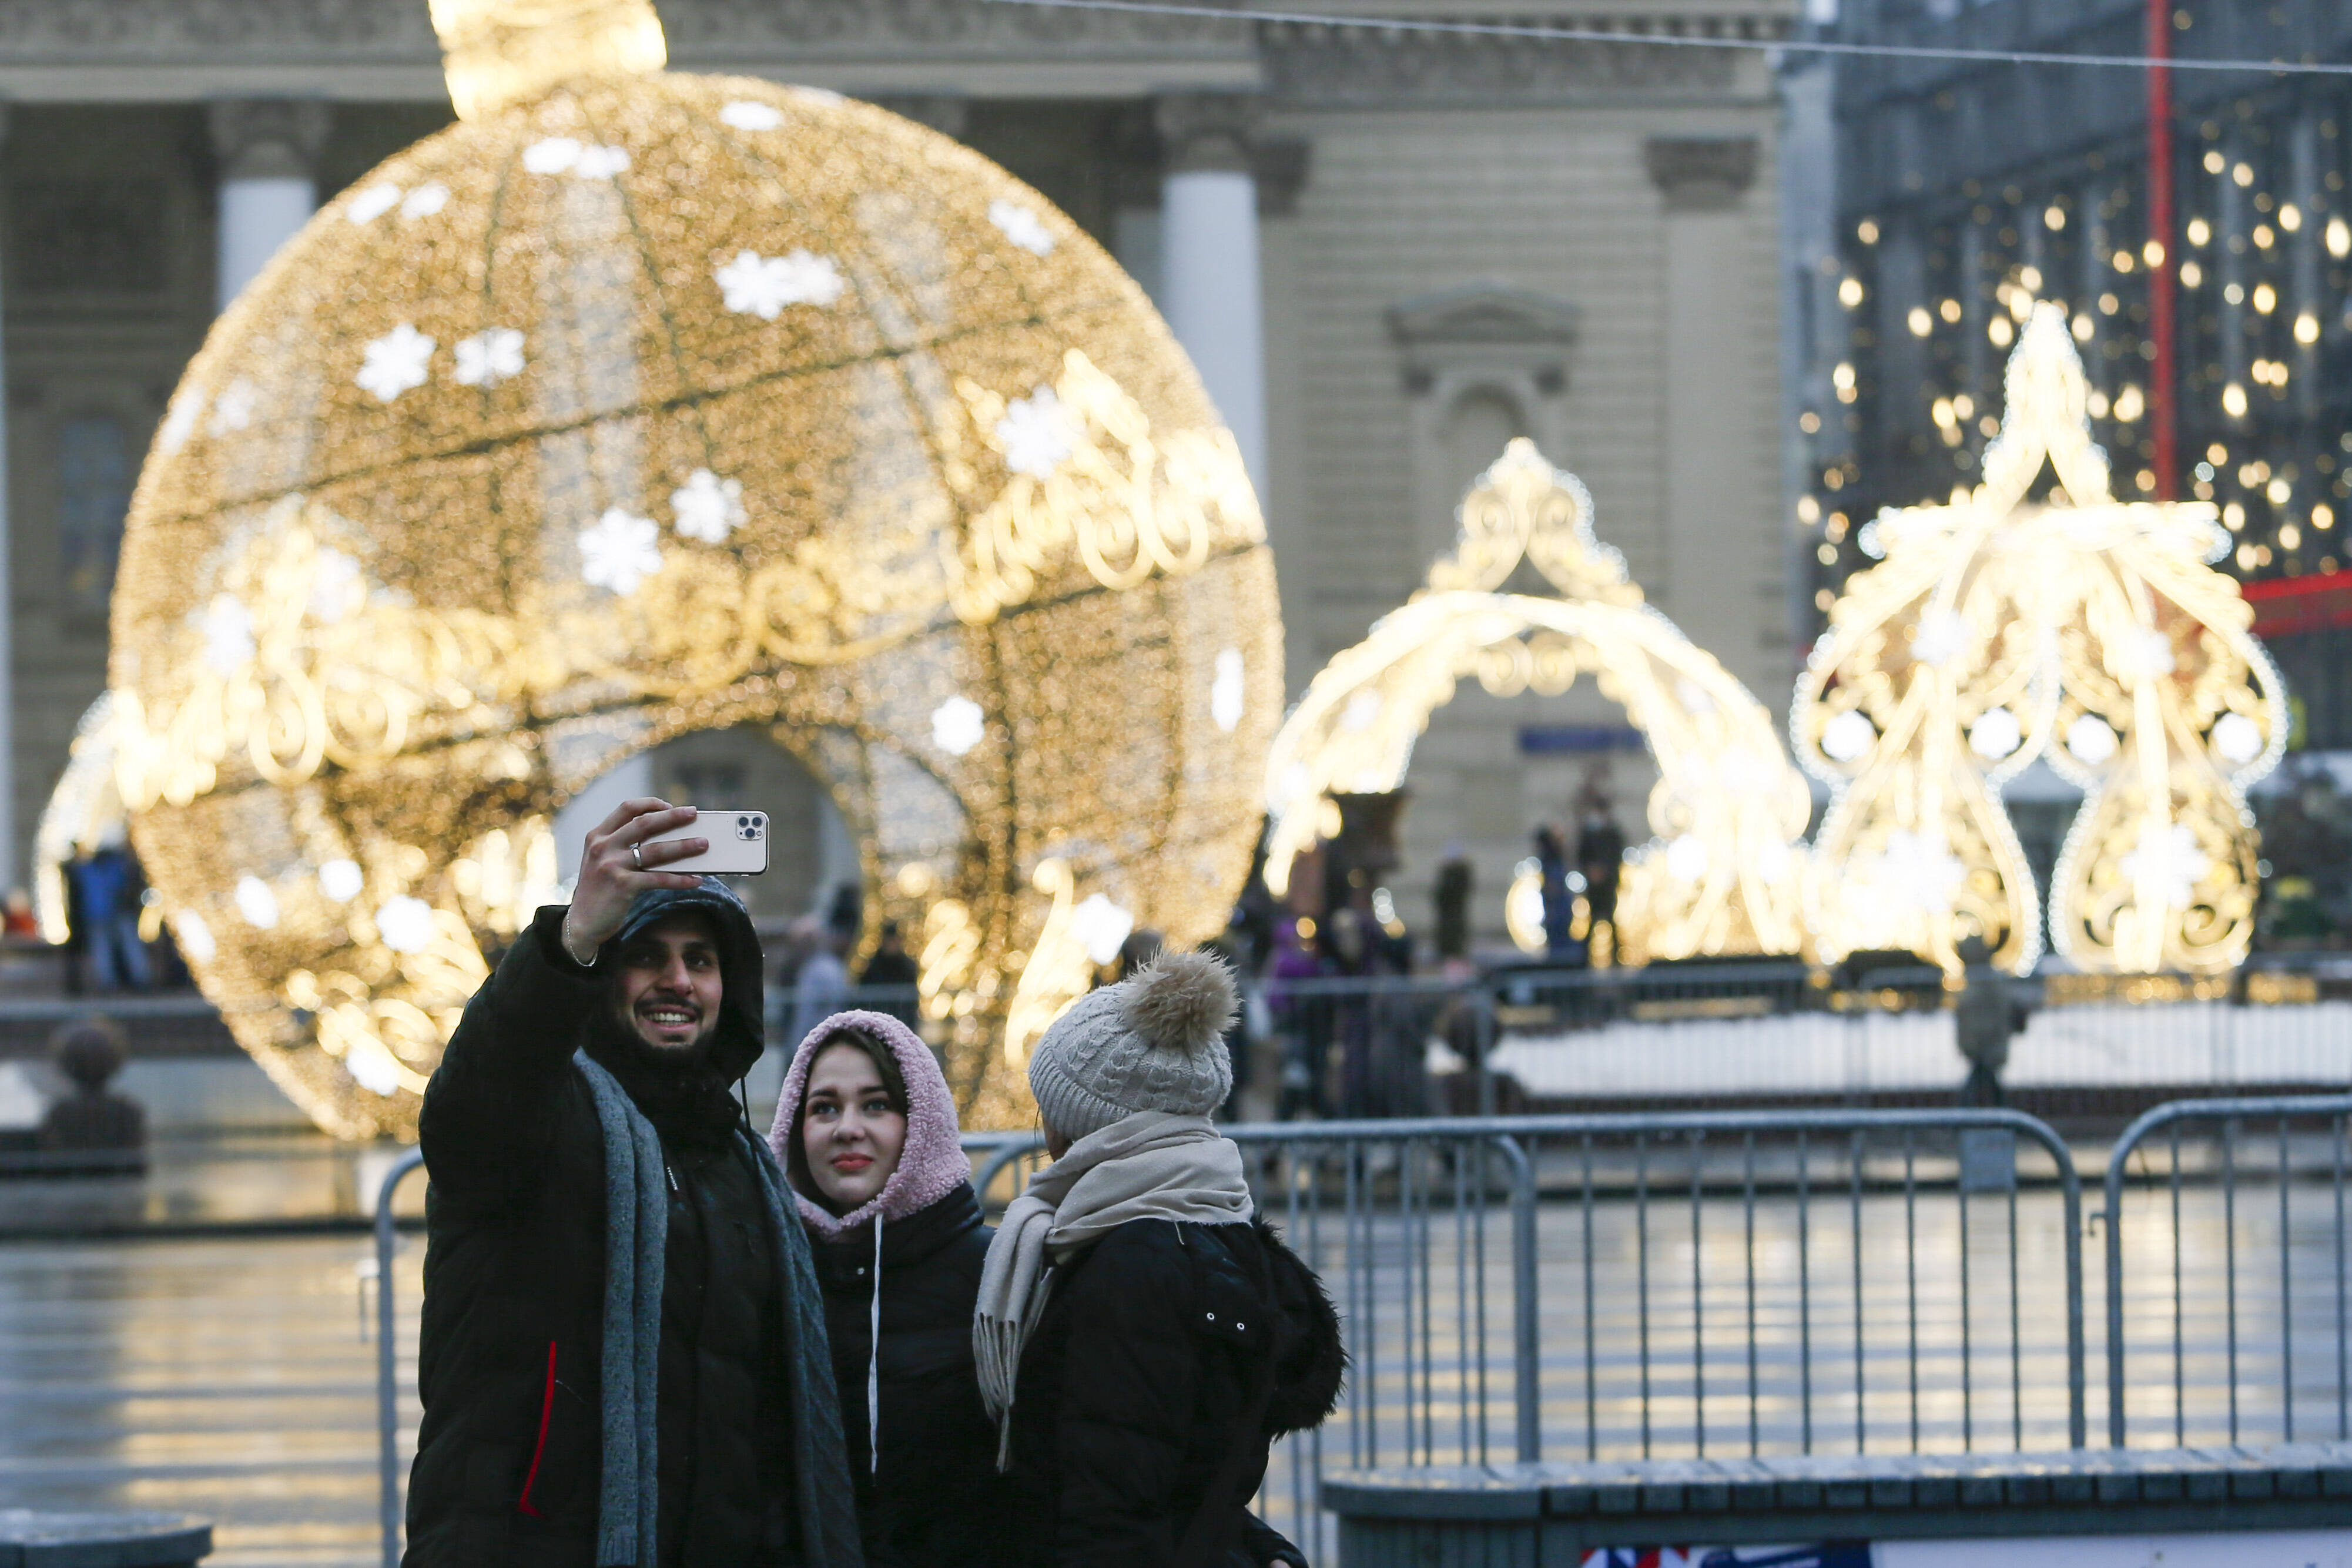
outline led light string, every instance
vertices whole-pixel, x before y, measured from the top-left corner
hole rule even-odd
[[[2265,61],[2128,55],[2085,55],[2042,51],[1851,43],[1827,40],[1759,39],[1674,34],[1633,34],[1600,28],[1558,27],[1532,24],[1474,23],[1185,5],[1161,0],[989,0],[993,4],[1145,14],[1436,35],[1511,37],[1565,42],[1628,43],[1681,47],[1769,50],[1844,57],[1927,59],[1993,64],[2058,65],[2143,69],[2159,66],[2172,69],[2352,77],[2352,63]]]

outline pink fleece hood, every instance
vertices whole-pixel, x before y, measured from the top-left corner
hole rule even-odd
[[[905,1218],[934,1204],[971,1179],[972,1167],[960,1147],[960,1130],[953,1097],[930,1050],[904,1023],[887,1015],[855,1009],[833,1015],[820,1022],[799,1044],[781,1092],[768,1142],[783,1170],[793,1170],[789,1146],[814,1057],[845,1029],[866,1033],[883,1042],[897,1061],[908,1097],[908,1131],[898,1166],[876,1197],[839,1217],[794,1188],[803,1219],[818,1235],[830,1240],[877,1216],[888,1221]]]

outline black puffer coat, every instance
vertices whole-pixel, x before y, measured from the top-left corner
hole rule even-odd
[[[981,1403],[974,1370],[971,1320],[990,1236],[969,1184],[906,1218],[886,1221],[882,1230],[879,1382],[879,1473],[868,1465],[867,1385],[875,1296],[873,1226],[869,1222],[816,1247],[852,1479],[856,1488],[867,1568],[993,1568],[1013,1563],[1005,1524],[1007,1487],[995,1472],[996,1433]]]
[[[1142,1219],[1120,1226],[1055,1269],[1050,1295],[1021,1357],[1011,1421],[1016,1559],[1026,1568],[1234,1568],[1279,1561],[1304,1563],[1295,1547],[1247,1513],[1275,1436],[1320,1424],[1336,1404],[1346,1363],[1336,1315],[1315,1276],[1263,1224],[1201,1226]],[[1210,1549],[1193,1562],[1179,1563],[1179,1550],[1205,1500],[1213,1510]],[[1230,1494],[1209,1500],[1209,1487],[1237,1442],[1244,1456]],[[1255,1433],[1242,1430],[1270,1373],[1273,1384]]]
[[[803,1568],[806,1559],[797,1505],[782,1289],[771,1224],[751,1160],[759,1155],[727,1092],[761,1050],[758,942],[739,905],[715,913],[722,932],[722,1021],[693,1059],[659,1058],[606,1015],[607,982],[562,952],[560,907],[541,910],[471,1003],[426,1090],[420,1133],[431,1184],[418,1379],[425,1409],[409,1500],[409,1568],[587,1568],[593,1561],[601,1477],[601,1363],[606,1238],[604,1142],[589,1089],[571,1058],[582,1047],[616,1077],[659,1133],[671,1187],[658,1374],[658,1568]]]

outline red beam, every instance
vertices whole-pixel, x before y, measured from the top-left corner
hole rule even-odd
[[[2244,584],[2242,592],[2255,612],[2254,633],[2266,637],[2352,625],[2352,570],[2264,580]]]

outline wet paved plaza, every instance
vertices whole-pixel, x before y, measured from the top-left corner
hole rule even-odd
[[[364,1237],[336,1236],[16,1243],[0,1247],[0,1507],[171,1509],[215,1520],[217,1564],[362,1564],[376,1560],[375,1347],[362,1336],[362,1259],[373,1256]],[[399,1263],[399,1300],[414,1309],[421,1249],[409,1247]]]

